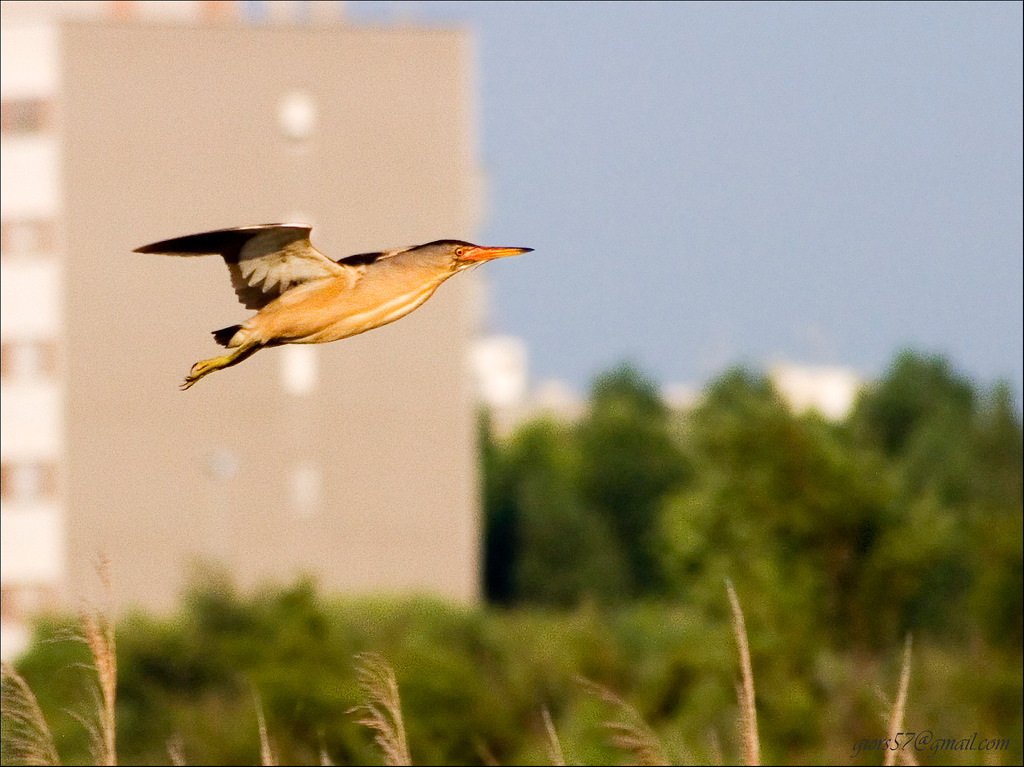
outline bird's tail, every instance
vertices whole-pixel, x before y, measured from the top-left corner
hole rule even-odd
[[[241,325],[236,324],[228,327],[213,331],[212,334],[216,342],[221,346],[228,347],[230,342],[237,332],[241,329]]]

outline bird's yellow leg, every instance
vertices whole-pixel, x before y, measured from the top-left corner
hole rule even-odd
[[[232,351],[228,354],[197,362],[193,366],[180,387],[181,390],[187,390],[199,380],[210,373],[239,363],[261,349],[263,345],[258,343],[243,344]]]

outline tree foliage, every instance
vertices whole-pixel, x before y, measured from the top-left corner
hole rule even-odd
[[[665,407],[652,383],[632,367],[622,366],[595,379],[586,416],[574,424],[544,420],[527,423],[507,440],[487,442],[487,594],[498,603],[570,605],[588,600],[610,605],[639,596],[676,600],[714,612],[720,610],[720,587],[725,576],[764,595],[755,606],[771,624],[787,623],[787,634],[840,647],[880,648],[898,644],[908,630],[956,643],[978,635],[1009,648],[1021,645],[1022,433],[1020,414],[1005,383],[982,390],[939,357],[903,351],[879,380],[865,386],[848,418],[834,423],[814,412],[795,414],[767,376],[743,369],[729,370],[710,384],[693,410],[674,414]]]
[[[631,597],[662,593],[662,572],[657,559],[657,532],[661,501],[667,492],[681,483],[687,474],[685,459],[671,433],[670,414],[658,396],[655,385],[626,364],[598,378],[592,388],[589,412],[578,424],[563,424],[547,418],[525,424],[508,443],[496,444],[486,432],[484,436],[486,519],[486,593],[492,601],[507,604],[519,601],[568,607],[587,599],[610,605]]]

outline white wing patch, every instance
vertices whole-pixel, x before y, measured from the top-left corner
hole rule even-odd
[[[294,228],[267,229],[249,240],[239,250],[237,263],[229,263],[232,282],[239,300],[249,309],[259,309],[296,285],[324,278],[343,278],[349,288],[356,283],[364,270],[338,264],[319,253],[309,242],[308,231]]]

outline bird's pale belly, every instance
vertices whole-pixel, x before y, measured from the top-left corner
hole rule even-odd
[[[433,293],[441,281],[419,284],[405,291],[397,290],[383,296],[376,290],[353,290],[339,291],[331,286],[304,291],[290,291],[268,305],[246,323],[268,343],[323,343],[343,339],[381,326],[402,318],[423,304]],[[289,300],[293,293],[304,292],[304,296],[294,296],[298,301]]]

